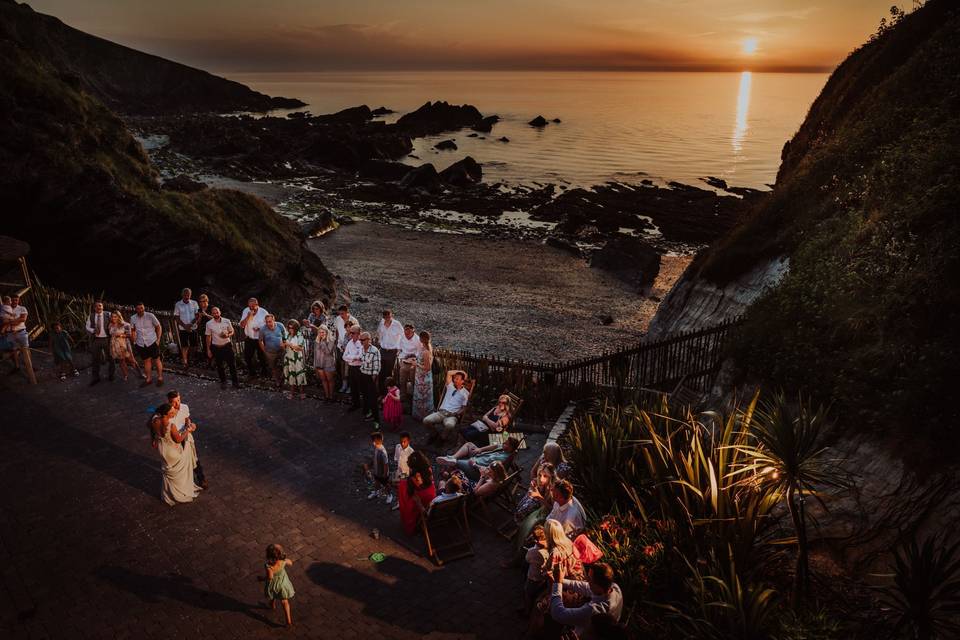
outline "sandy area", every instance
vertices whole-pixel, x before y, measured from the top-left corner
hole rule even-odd
[[[592,355],[640,340],[656,310],[657,302],[639,296],[630,285],[560,250],[533,242],[406,230],[399,227],[361,221],[309,242],[331,271],[340,277],[353,299],[352,311],[364,327],[374,327],[382,307],[392,307],[397,318],[432,332],[436,346],[494,353],[533,360],[554,361]],[[661,299],[686,268],[690,257],[665,257],[651,295]],[[606,327],[599,320],[609,314],[615,321]]]

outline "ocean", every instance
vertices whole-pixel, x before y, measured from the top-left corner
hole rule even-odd
[[[676,181],[703,186],[701,178],[716,175],[732,185],[763,189],[775,179],[783,144],[794,134],[826,80],[827,74],[618,72],[355,72],[226,74],[266,94],[300,98],[315,115],[363,104],[388,107],[398,113],[385,118],[389,122],[431,100],[473,104],[485,115],[498,114],[502,119],[490,133],[471,139],[467,130],[417,139],[410,165],[431,162],[440,170],[469,154],[483,165],[484,181],[512,184],[555,183],[588,186],[609,181],[636,182],[646,178],[657,182]],[[526,125],[537,115],[562,121],[539,129]],[[434,143],[453,138],[459,148],[455,151],[435,151]]]

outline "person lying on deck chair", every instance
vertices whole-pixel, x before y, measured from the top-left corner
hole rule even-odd
[[[489,444],[489,432],[499,433],[505,430],[511,423],[510,396],[502,394],[493,408],[470,425],[459,431],[466,442],[472,442],[479,446],[485,446]]]
[[[499,462],[506,466],[519,448],[519,442],[516,438],[510,437],[500,445],[491,445],[484,447],[478,447],[472,443],[466,443],[451,456],[438,456],[437,463],[441,466],[449,469],[454,467],[460,470],[470,479],[476,481],[480,479],[482,469],[490,466],[495,462]]]
[[[423,418],[423,424],[431,434],[427,443],[433,443],[447,439],[454,430],[469,400],[469,392],[464,386],[468,375],[464,371],[456,370],[449,370],[446,375],[445,386],[446,390],[441,405],[437,411],[428,415]]]

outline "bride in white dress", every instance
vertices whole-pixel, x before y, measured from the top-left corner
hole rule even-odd
[[[161,497],[165,503],[172,506],[178,503],[190,502],[199,495],[201,488],[194,483],[194,472],[197,462],[195,443],[191,434],[196,428],[195,424],[189,423],[183,431],[179,431],[171,421],[176,412],[169,403],[158,406],[150,424],[154,447],[158,449],[162,459],[162,473],[163,479]]]

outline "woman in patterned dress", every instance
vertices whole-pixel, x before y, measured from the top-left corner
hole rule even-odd
[[[119,311],[115,310],[111,314],[108,330],[110,338],[109,344],[110,356],[115,361],[119,361],[120,368],[124,380],[128,380],[128,365],[137,371],[137,364],[132,353],[129,339],[130,331],[130,326],[124,319],[122,315]]]
[[[422,346],[416,360],[415,379],[411,415],[416,420],[421,420],[434,411],[434,396],[432,371],[433,355],[429,332],[424,331],[419,334]]]
[[[290,388],[287,398],[292,398],[299,392],[299,399],[305,399],[304,389],[307,383],[305,354],[304,356],[306,340],[299,330],[300,326],[297,320],[289,320],[287,324],[288,334],[287,340],[283,343],[284,351],[283,371],[284,381]]]

